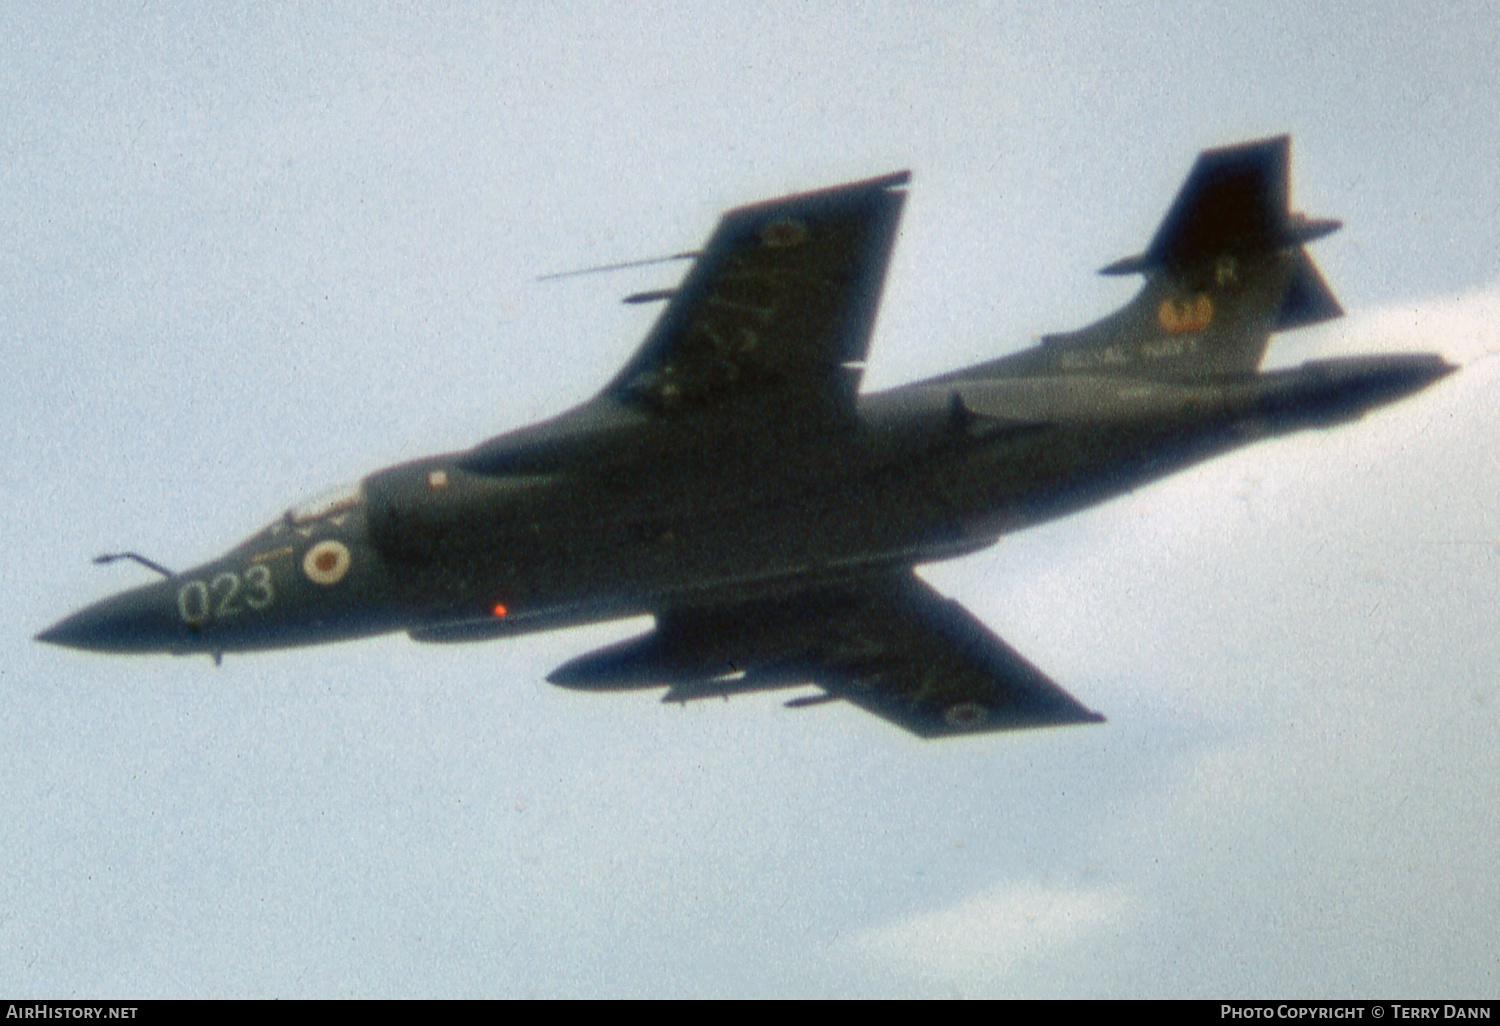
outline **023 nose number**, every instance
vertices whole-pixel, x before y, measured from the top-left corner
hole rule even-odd
[[[271,605],[274,599],[271,570],[264,565],[256,564],[246,568],[243,575],[230,571],[222,572],[208,581],[190,580],[180,587],[177,596],[178,610],[183,621],[192,626],[203,626],[213,620],[230,619],[247,609],[262,610]]]

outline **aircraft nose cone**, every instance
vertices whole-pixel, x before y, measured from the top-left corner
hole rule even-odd
[[[35,640],[66,647],[85,648],[96,647],[95,642],[101,631],[101,624],[99,620],[81,612],[67,617],[45,630],[35,635]]]
[[[181,628],[158,585],[122,593],[94,604],[67,617],[35,636],[35,640],[67,647],[102,652],[139,652],[168,650]]]

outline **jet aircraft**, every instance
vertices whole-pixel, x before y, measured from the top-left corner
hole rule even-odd
[[[654,630],[563,664],[547,679],[568,689],[609,690],[666,685],[669,701],[813,683],[822,690],[789,706],[843,699],[925,737],[1101,720],[960,606],[922,581],[915,566],[983,550],[1003,535],[1073,512],[1228,450],[1287,431],[1335,426],[1425,387],[1455,369],[1434,353],[1314,360],[1291,370],[1259,371],[1271,335],[1342,315],[1304,246],[1341,226],[1289,210],[1289,140],[1285,136],[1202,152],[1145,250],[1101,270],[1145,277],[1138,294],[1116,313],[1008,356],[876,394],[860,394],[860,377],[909,178],[906,171],[728,211],[676,289],[629,297],[667,304],[637,352],[596,398],[553,419],[450,453],[390,467],[288,512],[222,556],[179,574],[127,552],[165,578],[97,602],[37,635],[41,641],[106,652],[222,653],[319,643],[403,630],[419,642],[468,642],[649,613]]]

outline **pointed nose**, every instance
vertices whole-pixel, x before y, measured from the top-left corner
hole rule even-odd
[[[87,607],[67,617],[35,636],[35,640],[67,647],[102,652],[142,652],[170,650],[182,631],[182,625],[166,589],[159,584],[122,593]]]

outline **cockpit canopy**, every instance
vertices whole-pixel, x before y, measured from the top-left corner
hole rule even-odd
[[[363,506],[366,500],[362,482],[356,482],[325,491],[288,509],[284,519],[294,526],[299,526]]]

